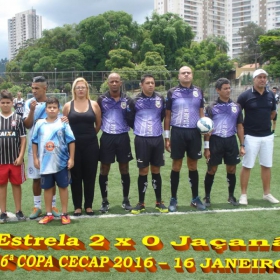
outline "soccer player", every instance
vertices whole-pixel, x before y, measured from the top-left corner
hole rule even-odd
[[[129,163],[133,158],[131,152],[130,139],[128,134],[129,128],[126,120],[127,104],[130,98],[126,96],[126,94],[121,91],[122,82],[119,74],[115,73],[111,73],[108,77],[108,81],[109,91],[98,98],[98,103],[101,109],[102,119],[101,129],[103,132],[100,141],[100,160],[101,164],[100,169],[99,182],[102,199],[102,204],[100,210],[101,213],[105,213],[109,210],[108,193],[108,176],[111,164],[115,162],[115,156],[119,164],[119,169],[121,176],[121,180],[123,191],[123,198],[122,207],[126,210],[131,210],[132,208],[129,201],[130,177],[129,172]]]
[[[150,166],[152,177],[152,186],[153,186],[156,198],[156,203],[155,208],[162,213],[168,212],[167,207],[163,204],[161,195],[162,185],[162,181],[160,173],[160,167],[164,165],[164,144],[162,134],[162,123],[165,113],[165,100],[159,93],[155,92],[155,81],[152,75],[147,74],[142,76],[141,83],[142,92],[138,94],[135,98],[129,101],[128,106],[127,119],[130,126],[134,129],[135,139],[135,150],[137,161],[137,167],[139,168],[138,185],[139,202],[131,211],[132,214],[138,214],[143,211],[145,211],[145,195],[148,184],[148,180],[147,178]]]
[[[198,120],[204,116],[204,100],[202,90],[192,84],[193,78],[192,69],[186,65],[180,68],[178,77],[179,81],[179,85],[169,90],[167,94],[166,107],[166,114],[164,124],[165,149],[169,152],[171,152],[172,164],[172,169],[170,177],[171,187],[171,198],[169,207],[169,211],[173,212],[177,210],[177,193],[179,182],[180,172],[185,154],[187,154],[187,164],[189,172],[189,178],[192,194],[191,206],[192,206],[199,210],[206,210],[198,195],[198,190],[199,178],[197,168],[197,161],[202,157],[201,150],[201,135],[196,126]],[[172,126],[171,135],[171,141],[170,138],[170,126]]]
[[[25,102],[25,105],[23,117],[24,124],[27,129],[29,129],[28,148],[28,177],[33,179],[33,184],[34,206],[33,210],[29,218],[34,220],[42,214],[41,205],[41,192],[40,177],[39,170],[35,168],[33,162],[32,145],[31,141],[34,127],[38,120],[47,117],[45,109],[45,105],[47,97],[46,95],[47,87],[47,80],[42,76],[33,77],[32,88],[33,97],[29,99]],[[53,192],[52,212],[55,217],[59,217],[60,215],[56,207],[56,203],[55,188],[53,188],[54,194]]]
[[[20,92],[18,92],[16,98],[14,98],[13,103],[14,108],[16,113],[22,117],[24,112],[24,105],[25,101],[22,97],[22,93]]]
[[[226,166],[228,189],[228,202],[235,206],[239,205],[239,204],[234,196],[234,192],[236,183],[236,166],[240,161],[239,155],[242,156],[245,154],[243,122],[242,110],[239,105],[230,99],[230,95],[231,89],[229,80],[225,78],[221,78],[216,81],[215,87],[219,96],[217,100],[205,108],[205,115],[213,120],[214,124],[214,129],[211,133],[211,136],[208,134],[204,136],[204,155],[207,160],[208,165],[208,169],[206,173],[204,182],[205,188],[205,194],[204,203],[206,207],[211,207],[210,196],[211,190],[216,172],[223,159]],[[236,136],[235,137],[236,131],[238,136],[240,144],[240,150],[238,147]]]
[[[6,91],[2,91],[0,94],[0,107],[1,111],[0,116],[0,129],[1,133],[0,142],[0,205],[1,212],[0,217],[0,222],[6,222],[8,217],[6,210],[7,192],[7,185],[9,180],[11,182],[16,212],[16,216],[19,221],[23,221],[26,219],[21,210],[21,196],[22,198],[21,184],[25,181],[24,164],[24,156],[26,145],[26,132],[23,123],[22,118],[17,114],[12,111],[13,103],[13,99],[12,94]]]
[[[279,98],[279,94],[277,93],[278,89],[275,85],[272,89],[272,91],[274,94],[276,102],[276,114],[273,120],[272,121],[272,133],[274,133],[274,136],[278,136],[275,134],[276,124],[277,118],[278,112],[277,114],[278,108]]]
[[[44,196],[46,211],[46,215],[38,222],[41,224],[46,224],[53,220],[54,216],[52,213],[52,200],[53,192],[52,188],[55,188],[55,183],[58,185],[59,189],[62,210],[61,219],[62,224],[70,224],[70,218],[67,213],[68,203],[68,186],[71,178],[69,170],[74,166],[75,140],[74,136],[69,124],[63,122],[58,118],[59,110],[59,103],[58,99],[54,97],[49,97],[46,102],[46,108],[47,118],[38,120],[35,126],[32,136],[32,146],[34,165],[39,171],[41,176],[41,188],[44,189]]]
[[[244,129],[245,139],[244,144],[246,148],[246,153],[243,158],[242,167],[240,174],[241,194],[239,201],[240,204],[244,205],[248,205],[247,194],[247,189],[250,176],[250,172],[254,165],[257,155],[259,156],[259,161],[261,168],[261,176],[263,187],[263,199],[273,203],[280,203],[270,192],[270,186],[271,172],[273,153],[274,136],[271,130],[271,120],[275,119],[276,111],[276,101],[273,93],[266,88],[267,78],[268,75],[266,71],[262,69],[257,69],[253,74],[253,87],[240,94],[237,101],[241,106],[245,113],[244,124]]]

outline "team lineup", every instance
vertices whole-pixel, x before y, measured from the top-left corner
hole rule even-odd
[[[70,217],[68,213],[68,186],[70,183],[75,216],[81,216],[84,210],[85,214],[90,216],[94,215],[92,208],[94,198],[96,177],[100,160],[98,180],[102,199],[99,212],[106,213],[110,209],[108,180],[111,164],[117,161],[122,185],[122,207],[133,214],[138,214],[145,211],[145,196],[150,172],[156,201],[155,209],[161,213],[176,212],[179,204],[177,196],[180,174],[185,154],[192,197],[189,204],[199,211],[211,206],[211,192],[218,166],[224,161],[228,186],[227,202],[235,206],[248,204],[247,191],[250,174],[258,155],[260,164],[263,189],[263,199],[273,203],[280,203],[270,192],[270,185],[275,125],[271,128],[271,122],[276,120],[277,97],[267,87],[267,72],[262,69],[256,70],[253,75],[253,87],[239,95],[237,102],[232,101],[230,97],[230,81],[223,77],[216,81],[215,88],[218,95],[216,100],[205,107],[203,92],[200,88],[192,84],[193,78],[192,68],[184,66],[179,69],[178,77],[179,85],[168,90],[166,99],[155,91],[155,78],[149,74],[143,75],[140,82],[141,92],[133,98],[129,97],[121,90],[122,86],[121,76],[117,73],[111,73],[107,80],[109,90],[98,98],[97,102],[90,99],[88,82],[83,78],[77,78],[72,84],[72,100],[61,109],[58,99],[54,97],[47,98],[47,80],[42,76],[34,77],[32,83],[33,97],[25,102],[18,96],[20,105],[16,106],[18,100],[14,101],[10,92],[2,91],[0,97],[0,126],[1,132],[0,145],[0,196],[1,222],[6,222],[8,218],[6,210],[7,188],[9,180],[12,186],[17,220],[27,220],[21,210],[21,184],[26,180],[23,161],[26,144],[28,150],[27,175],[33,182],[34,209],[28,218],[35,219],[43,215],[41,199],[42,188],[44,191],[45,215],[39,220],[39,224],[47,224],[57,217],[61,217],[61,223],[65,225],[70,223]],[[133,208],[129,199],[130,183],[129,164],[133,159],[128,131],[132,128],[134,135],[135,159],[139,170],[137,183],[138,189],[138,203]],[[170,175],[171,198],[168,207],[163,203],[161,169],[164,164],[164,151],[170,153],[172,164]],[[207,170],[204,181],[204,198],[200,200],[199,187],[198,161],[204,155],[207,162]],[[213,130],[206,133],[198,129],[197,123],[206,117],[213,121]],[[238,201],[234,195],[237,180],[236,175],[236,166],[242,159],[240,177],[241,195]],[[56,186],[58,186],[62,210],[60,214],[56,206]],[[99,142],[97,135],[101,128],[102,134]],[[204,154],[200,151],[204,137]],[[26,129],[30,130],[26,141]]]

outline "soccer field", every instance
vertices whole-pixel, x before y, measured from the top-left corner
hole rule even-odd
[[[107,214],[99,214],[101,199],[97,176],[93,209],[95,213],[94,217],[83,216],[72,220],[70,225],[62,226],[59,219],[45,225],[39,225],[37,221],[16,222],[13,218],[7,224],[0,224],[0,271],[0,279],[93,279],[250,279],[279,279],[280,267],[280,242],[276,240],[280,237],[278,224],[280,204],[273,205],[262,199],[262,189],[259,164],[257,163],[251,174],[248,190],[248,206],[235,207],[227,203],[227,188],[225,168],[221,166],[216,174],[211,197],[211,209],[201,212],[190,207],[191,193],[185,161],[180,176],[178,196],[179,213],[159,214],[155,209],[155,196],[151,184],[151,176],[149,176],[149,184],[146,196],[146,212],[138,215],[129,214],[121,208],[122,192],[117,163],[112,166],[109,176],[109,195],[110,209]],[[280,126],[279,123],[275,133],[279,132],[279,137],[275,137],[274,154],[274,164],[272,171],[271,192],[276,198],[280,198],[279,186]],[[166,152],[166,164],[161,171],[163,182],[163,199],[168,207],[170,196],[169,178],[171,167],[171,160]],[[30,179],[23,184],[22,212],[28,216],[33,206],[33,199]],[[130,200],[133,206],[138,202],[137,177],[139,173],[134,159],[130,164],[131,184]],[[202,200],[204,194],[203,182],[206,169],[205,158],[199,161],[200,196]],[[8,212],[15,212],[10,186],[8,196]],[[237,199],[240,195],[239,174],[241,163],[237,172],[237,185],[235,193]],[[69,214],[74,214],[70,195],[69,204]],[[131,133],[131,143],[133,147],[134,137]],[[59,199],[57,195],[58,206],[60,206]]]

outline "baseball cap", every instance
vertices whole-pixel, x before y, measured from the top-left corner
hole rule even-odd
[[[268,74],[265,70],[261,69],[258,69],[254,71],[253,75],[253,79],[257,76],[261,74],[266,74],[264,75],[268,76]]]

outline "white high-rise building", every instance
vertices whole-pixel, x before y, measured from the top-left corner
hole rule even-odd
[[[259,25],[266,31],[280,27],[280,0],[195,0],[154,0],[154,9],[157,13],[162,14],[169,12],[176,13],[190,25],[195,33],[195,41],[201,41],[211,35],[224,36],[229,44],[229,50],[228,55],[233,58],[238,56],[241,52],[243,40],[238,34],[239,29],[247,25],[248,23],[253,22]]]
[[[29,39],[39,39],[42,35],[42,17],[37,15],[35,9],[31,9],[24,12],[18,13],[12,18],[8,20],[8,51],[9,49],[8,56],[9,60],[13,59],[16,55],[19,48],[24,47],[25,42]]]

